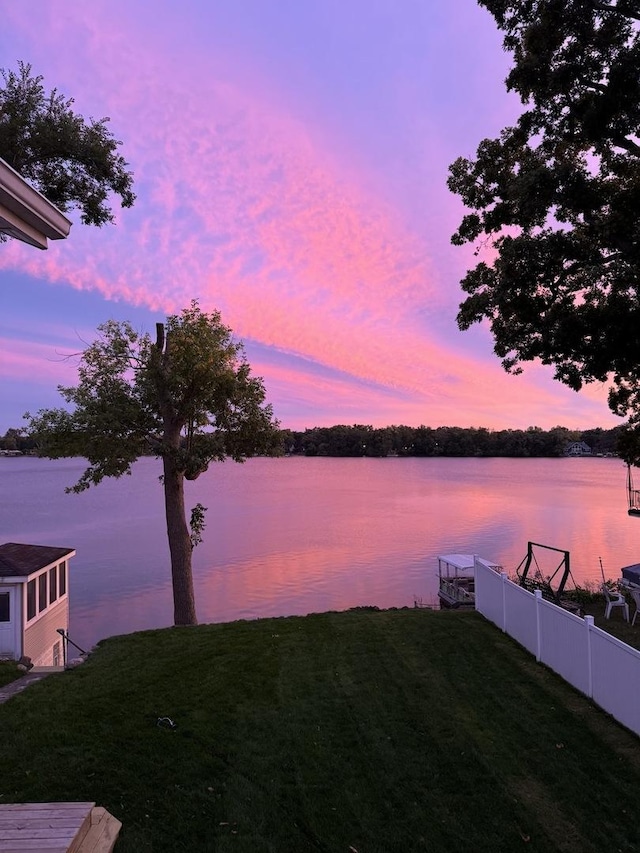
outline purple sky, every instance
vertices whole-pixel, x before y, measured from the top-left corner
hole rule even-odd
[[[518,113],[519,104],[502,86],[509,62],[491,16],[470,0],[188,0],[181,2],[123,0],[40,4],[36,16],[30,4],[1,0],[0,67],[16,68],[19,58],[30,63],[47,85],[75,98],[75,109],[95,119],[107,115],[135,175],[138,200],[133,210],[117,211],[117,224],[99,229],[81,226],[75,213],[71,236],[42,252],[15,242],[0,245],[3,300],[0,316],[0,433],[21,423],[22,413],[61,404],[56,385],[75,383],[75,364],[63,356],[81,350],[101,321],[124,318],[150,333],[156,321],[198,299],[203,310],[216,308],[245,344],[254,372],[263,378],[281,425],[295,429],[341,423],[483,426],[499,428],[614,426],[602,386],[577,394],[553,381],[548,370],[531,365],[520,378],[503,373],[486,329],[458,332],[455,322],[462,274],[473,261],[472,249],[449,245],[463,209],[446,188],[447,165],[459,155],[472,156],[481,138],[494,135]]]

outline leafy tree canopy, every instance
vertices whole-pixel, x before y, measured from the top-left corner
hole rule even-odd
[[[72,111],[73,98],[66,98],[55,89],[46,94],[42,76],[32,76],[32,66],[19,61],[17,72],[4,69],[0,70],[4,83],[0,90],[0,156],[62,211],[79,208],[82,223],[100,226],[114,219],[107,200],[112,193],[120,196],[122,207],[131,207],[135,200],[132,175],[127,169],[127,163],[118,152],[121,142],[115,139],[108,127],[109,118],[87,121]]]
[[[130,323],[110,321],[99,327],[100,337],[85,350],[80,358],[78,386],[58,388],[71,409],[40,410],[36,416],[27,415],[30,433],[37,441],[41,454],[50,458],[82,456],[90,463],[77,484],[68,490],[79,492],[105,479],[130,473],[133,462],[141,456],[152,454],[163,459],[163,483],[172,571],[176,624],[195,624],[196,618],[191,569],[191,550],[202,538],[205,508],[198,504],[192,511],[190,527],[185,516],[184,481],[196,479],[212,462],[230,458],[240,463],[250,454],[275,452],[279,446],[279,436],[271,407],[264,404],[265,392],[262,380],[252,376],[241,344],[234,341],[230,329],[221,323],[219,312],[206,314],[195,303],[158,325],[156,340],[134,330]]]
[[[522,363],[536,359],[555,368],[555,377],[577,391],[586,383],[611,381],[609,402],[614,413],[640,421],[640,28],[639,0],[600,0],[479,0],[493,15],[504,36],[504,48],[513,54],[514,63],[506,81],[507,88],[518,93],[525,108],[514,126],[505,128],[497,139],[485,139],[479,145],[475,159],[458,158],[450,167],[448,186],[470,208],[452,239],[453,244],[473,243],[488,255],[469,271],[461,283],[466,296],[457,318],[461,330],[488,319],[495,343],[495,351],[508,371],[520,372]]]

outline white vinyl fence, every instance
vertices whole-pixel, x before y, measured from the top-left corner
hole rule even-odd
[[[537,660],[548,666],[632,731],[640,735],[640,652],[596,627],[591,616],[579,617],[543,599],[540,592],[531,593],[509,580],[506,574],[500,574],[475,561],[475,583],[476,609],[536,656]]]

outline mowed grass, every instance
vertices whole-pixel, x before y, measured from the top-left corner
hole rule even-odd
[[[107,640],[79,669],[43,680],[0,707],[2,742],[0,802],[67,800],[97,801],[124,823],[116,851],[243,851],[367,853],[398,851],[573,851],[579,853],[640,850],[640,833],[634,803],[640,788],[640,742],[545,668],[477,613],[407,611],[355,611],[147,632]],[[170,717],[176,728],[157,725],[161,717]]]
[[[23,671],[19,670],[16,661],[0,661],[0,688],[10,683],[23,675]]]

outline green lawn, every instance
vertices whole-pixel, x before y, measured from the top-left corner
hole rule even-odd
[[[593,853],[640,850],[640,831],[633,804],[640,789],[640,741],[612,721],[476,613],[407,611],[356,611],[146,632],[105,641],[84,666],[44,680],[0,707],[1,740],[0,801],[95,800],[124,822],[116,852],[208,851],[382,853],[397,851],[523,851]],[[176,729],[157,726],[159,716],[173,719]]]
[[[22,676],[24,672],[18,669],[17,662],[13,661],[0,661],[0,688]]]

